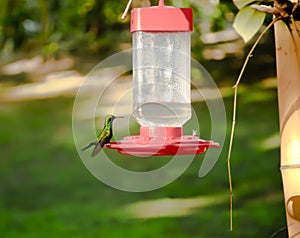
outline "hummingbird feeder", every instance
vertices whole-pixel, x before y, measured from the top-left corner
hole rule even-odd
[[[164,1],[160,0],[158,6],[145,8],[136,8],[131,11],[131,31],[133,39],[133,116],[140,125],[140,135],[132,136],[128,136],[121,140],[116,142],[111,142],[104,146],[107,148],[116,149],[122,154],[139,155],[144,156],[181,155],[200,154],[205,152],[209,148],[218,148],[219,144],[212,141],[201,140],[197,135],[183,135],[183,126],[191,117],[191,60],[190,56],[191,40],[191,33],[193,29],[193,13],[191,8],[176,8],[164,5]]]

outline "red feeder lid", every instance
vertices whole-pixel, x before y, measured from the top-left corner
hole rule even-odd
[[[177,8],[166,6],[164,6],[164,1],[160,0],[159,6],[155,7],[141,8],[136,8],[132,10],[131,15],[131,34],[137,31],[154,32],[189,32],[193,30],[193,13],[192,8]]]
[[[115,142],[111,142],[105,145],[105,148],[117,149],[119,153],[124,154],[142,156],[150,156],[185,155],[202,154],[209,148],[218,148],[219,144],[215,142],[211,141],[202,140],[197,136],[182,136],[182,127],[140,127],[140,135],[136,136],[127,136],[122,140]]]

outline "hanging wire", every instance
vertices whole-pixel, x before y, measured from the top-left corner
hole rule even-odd
[[[133,1],[134,0],[129,0],[124,12],[121,18],[124,20],[125,20],[131,5]]]
[[[125,9],[123,13],[121,18],[123,19],[121,20],[125,20],[131,5],[132,5],[133,0],[129,0]],[[159,5],[160,7],[164,7],[164,0],[159,0]]]

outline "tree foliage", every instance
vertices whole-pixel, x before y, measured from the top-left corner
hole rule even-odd
[[[2,0],[0,4],[0,48],[2,49],[8,45],[14,50],[22,49],[29,50],[36,47],[42,46],[45,53],[52,53],[62,47],[65,50],[76,50],[79,43],[86,43],[87,50],[97,50],[100,43],[98,41],[101,36],[105,35],[109,37],[110,33],[126,29],[128,25],[121,21],[119,16],[123,9],[123,5],[121,1],[95,0],[52,0],[48,1],[42,0]]]
[[[129,43],[131,40],[129,32],[129,16],[124,22],[121,17],[128,0],[113,1],[105,0],[51,0],[47,1],[43,0],[0,0],[0,51],[4,49],[9,49],[13,52],[19,50],[30,52],[37,50],[41,50],[44,55],[52,55],[58,52],[65,51],[71,52],[84,51],[90,53],[115,49],[118,43]],[[191,7],[194,9],[195,29],[200,35],[200,29],[199,25],[202,19],[211,21],[211,30],[219,30],[225,26],[224,19],[224,12],[229,9],[224,8],[225,4],[215,8],[214,12],[210,13],[209,20],[202,6],[210,4],[211,0],[206,0],[204,4],[197,1],[183,0],[165,0],[165,5],[173,5],[177,7]],[[139,7],[147,5],[157,5],[159,0],[135,0],[132,7]]]

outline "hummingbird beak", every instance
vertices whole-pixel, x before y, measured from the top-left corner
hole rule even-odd
[[[118,118],[125,118],[122,116],[112,116],[111,121],[113,121]]]

